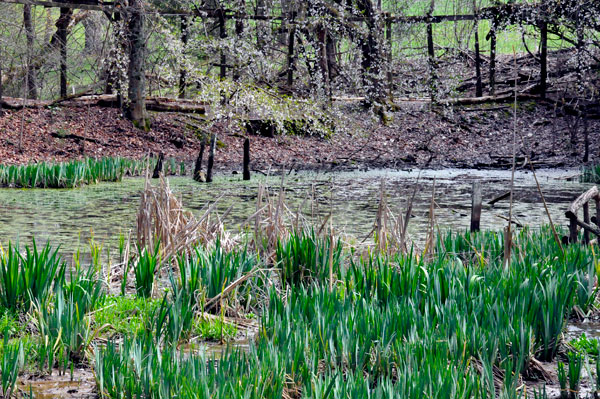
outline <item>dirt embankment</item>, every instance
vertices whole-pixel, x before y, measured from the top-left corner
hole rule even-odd
[[[346,112],[353,124],[327,140],[317,137],[283,136],[269,137],[251,136],[252,169],[266,171],[270,166],[300,169],[350,169],[370,167],[408,168],[413,167],[454,167],[507,168],[511,162],[514,125],[512,106],[499,104],[449,108],[432,108],[425,104],[410,103],[392,115],[393,119],[385,125],[368,117],[358,107],[348,106]],[[177,114],[154,114],[151,132],[138,131],[117,110],[97,107],[66,107],[59,109],[27,109],[23,111],[6,111],[0,118],[0,163],[9,164],[49,160],[64,160],[84,157],[119,156],[140,158],[150,153],[164,152],[166,156],[191,161],[197,156],[201,142],[197,132],[189,130]],[[517,118],[517,156],[521,163],[527,155],[539,166],[550,167],[576,166],[581,164],[584,152],[582,122],[571,116],[556,116],[551,107],[530,101],[519,104]],[[220,133],[215,165],[222,171],[241,169],[242,147],[246,132],[215,126],[213,130]],[[590,143],[590,161],[597,160],[600,152],[599,120],[590,120],[588,124]]]

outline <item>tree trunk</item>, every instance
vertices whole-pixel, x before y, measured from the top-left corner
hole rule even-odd
[[[327,53],[327,28],[321,23],[317,29],[318,53],[318,57],[319,69],[321,73],[321,82],[324,93],[329,97],[329,73]]]
[[[496,20],[495,15],[490,22],[491,26],[489,34],[490,44],[490,51],[489,74],[489,93],[492,97],[495,93],[495,88],[496,66],[496,44],[497,40],[496,35]]]
[[[258,19],[256,22],[256,27],[257,49],[264,49],[266,44],[266,39],[264,31],[266,30],[265,24]],[[265,16],[267,13],[267,6],[265,0],[256,0],[256,16]]]
[[[476,0],[473,0],[473,9],[475,16],[475,44],[474,42],[475,48],[475,55],[476,77],[476,97],[480,97],[483,96],[482,78],[481,71],[481,58],[480,54],[479,31],[478,9],[477,8]]]
[[[368,30],[367,36],[360,39],[360,46],[362,54],[362,60],[361,65],[363,73],[363,83],[366,88],[366,105],[371,106],[375,104],[380,104],[385,102],[385,85],[381,77],[381,68],[383,57],[382,51],[383,47],[380,39],[380,35],[384,30],[381,24],[382,19],[379,14],[372,0],[358,0],[358,10],[364,15]]]
[[[35,36],[35,32],[33,26],[31,12],[31,5],[24,5],[23,17],[25,32],[26,30],[27,48],[27,87],[26,87],[28,99],[37,99],[36,70],[32,64],[33,50]]]
[[[437,94],[437,65],[435,59],[435,52],[433,38],[433,24],[429,21],[427,25],[427,36],[428,58],[428,62],[430,78],[430,96],[433,104],[436,100]],[[431,0],[430,5],[428,16],[430,19],[435,7],[435,0]]]
[[[240,40],[244,39],[242,38],[245,29],[244,22],[243,18],[237,18],[235,21],[235,31],[236,37]],[[238,63],[240,59],[238,59],[234,68],[233,73],[233,78],[236,82],[240,79],[241,73]],[[246,14],[245,7],[245,0],[238,0],[238,12],[242,17]]]
[[[182,62],[180,66],[179,87],[179,98],[186,98],[187,72],[186,65]],[[187,47],[188,41],[188,16],[183,15],[180,19],[181,33],[181,39],[183,47],[183,51],[185,51]]]
[[[547,72],[548,38],[548,25],[545,20],[540,26],[541,34],[541,50],[540,59],[541,63],[540,74],[540,93],[542,98],[546,98],[547,86],[547,78],[548,74]]]
[[[144,5],[143,0],[133,0],[130,4],[130,12],[128,24],[129,54],[130,58],[129,63],[129,88],[128,93],[130,105],[129,105],[128,116],[137,127],[145,130],[149,130],[149,120],[147,114],[145,103],[145,67],[146,43]]]
[[[89,54],[94,53],[99,50],[100,50],[102,41],[101,36],[102,22],[101,15],[96,12],[90,11],[88,16],[82,20],[82,25],[84,26],[85,34],[85,40],[84,51]]]
[[[68,8],[60,8],[60,16],[56,23],[57,31],[58,46],[60,54],[60,97],[64,99],[67,95],[67,38],[68,28],[73,14],[73,10]]]

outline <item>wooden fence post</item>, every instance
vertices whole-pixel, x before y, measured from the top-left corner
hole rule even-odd
[[[250,161],[250,142],[248,138],[246,138],[244,142],[243,149],[243,180],[250,180],[250,171],[249,167]]]
[[[577,229],[576,216],[571,216],[573,217],[569,217],[569,243],[576,243],[578,238]]]
[[[480,222],[482,206],[482,188],[480,182],[474,182],[472,186],[472,204],[471,217],[470,230],[471,232],[480,231]]]

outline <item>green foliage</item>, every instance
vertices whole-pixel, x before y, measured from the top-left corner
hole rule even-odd
[[[85,354],[96,332],[92,327],[91,319],[86,315],[104,301],[104,293],[101,281],[96,276],[96,271],[92,268],[84,273],[79,269],[71,275],[70,281],[63,286],[58,286],[52,303],[37,305],[37,324],[41,338],[38,349],[39,363],[41,371],[46,368],[50,370],[54,367],[56,360],[64,371],[70,362],[78,364],[82,362]]]
[[[157,242],[152,252],[147,248],[138,248],[138,258],[129,262],[134,262],[135,282],[136,292],[138,296],[148,298],[152,296],[156,271],[160,265],[161,261],[160,256],[160,243]]]
[[[172,282],[173,291],[164,297],[161,305],[152,317],[152,332],[99,350],[96,359],[99,386],[110,398],[140,396],[159,398],[174,396],[188,398],[206,395],[216,398],[241,397],[250,398],[281,397],[282,387],[299,390],[305,398],[395,397],[518,398],[519,374],[528,370],[532,357],[553,360],[568,315],[579,300],[576,292],[582,270],[587,273],[591,251],[588,247],[570,246],[563,254],[548,231],[534,232],[525,229],[514,237],[515,248],[510,268],[505,268],[502,257],[502,234],[492,233],[450,235],[438,238],[434,257],[430,261],[412,254],[391,256],[375,255],[354,259],[345,267],[341,253],[335,270],[337,282],[332,291],[328,286],[328,242],[309,235],[292,237],[291,243],[279,243],[278,266],[288,262],[291,277],[299,269],[301,278],[290,278],[285,296],[272,289],[261,319],[257,341],[250,344],[247,352],[232,348],[225,351],[218,362],[208,362],[202,355],[177,353],[175,342],[185,336],[187,302],[198,306],[205,279],[199,277],[211,257],[223,259],[219,248],[210,256],[194,254],[191,265],[189,258],[180,258],[183,282]],[[568,372],[559,372],[563,386],[578,387],[582,357],[571,356]],[[495,368],[503,371],[504,379],[498,395],[494,382]],[[473,358],[481,361],[481,372],[472,366]],[[171,322],[178,316],[182,321]]]
[[[581,168],[580,182],[589,183],[600,183],[600,164],[594,164],[592,165],[586,165]]]
[[[116,182],[121,181],[124,175],[139,175],[144,171],[147,161],[138,161],[119,158],[105,158],[97,159],[89,158],[81,161],[76,160],[63,163],[39,163],[27,165],[0,165],[0,186],[22,188],[73,188],[105,181],[110,182]]]
[[[205,340],[218,341],[222,341],[227,339],[234,338],[237,333],[237,327],[218,318],[206,318],[200,317],[195,319],[193,327],[193,331]]]
[[[339,240],[332,246],[328,239],[320,238],[313,232],[310,233],[302,232],[292,234],[290,238],[283,242],[278,242],[276,253],[276,260],[281,269],[282,281],[289,285],[310,284],[315,281],[327,281],[329,277],[329,263],[330,251],[333,251],[333,257],[331,266],[334,277],[340,276],[341,272],[342,252],[342,244]]]
[[[559,361],[558,363],[557,370],[558,377],[561,394],[560,395],[561,399],[565,399],[568,398],[567,383],[567,374],[564,367],[564,363]]]
[[[582,333],[580,337],[570,341],[569,343],[574,349],[583,354],[592,355],[596,357],[599,355],[599,347],[598,340],[593,338],[588,338],[585,333]]]
[[[574,352],[568,352],[569,366],[568,374],[569,380],[569,390],[571,398],[579,398],[579,388],[581,377],[581,373],[583,365],[584,359],[584,355],[580,353]]]
[[[160,301],[148,298],[144,298],[120,296],[106,296],[104,300],[96,306],[98,307],[94,314],[94,322],[96,326],[108,326],[113,331],[119,334],[138,334],[145,330],[152,315],[160,304]]]
[[[64,282],[65,274],[65,264],[58,254],[58,249],[52,249],[48,242],[42,249],[38,250],[35,240],[31,247],[26,247],[24,253],[20,252],[18,246],[14,247],[10,243],[7,251],[1,250],[0,255],[0,305],[7,309],[13,310],[28,311],[32,304],[40,304],[45,303],[54,287],[60,286]]]
[[[220,241],[217,241],[213,250],[206,250],[197,246],[191,256],[179,256],[178,264],[181,271],[181,275],[185,277],[179,282],[189,297],[193,297],[197,299],[199,294],[203,294],[208,298],[213,298],[220,294],[226,287],[253,269],[258,263],[258,258],[254,255],[249,254],[246,250],[227,252],[222,247]],[[232,293],[228,297],[232,300],[246,300],[249,293],[246,285],[242,284]]]
[[[9,398],[13,396],[16,386],[18,375],[24,365],[25,358],[23,344],[21,341],[13,342],[9,342],[9,333],[5,331],[3,344],[2,347],[2,355],[0,367],[1,387],[0,395],[4,398]]]

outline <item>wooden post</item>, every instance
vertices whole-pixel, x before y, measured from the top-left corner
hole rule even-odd
[[[542,98],[546,98],[547,86],[547,74],[548,76],[547,67],[548,43],[548,25],[545,20],[541,25],[541,51],[540,60],[541,64],[540,73],[540,94]]]
[[[288,65],[287,72],[287,85],[290,90],[293,85],[293,75],[295,67],[295,59],[294,52],[296,25],[295,27],[294,16],[295,15],[292,11],[291,17],[288,40],[288,46],[287,61]]]
[[[181,39],[184,52],[187,47],[189,37],[188,32],[189,27],[188,26],[188,16],[182,15],[180,19],[181,33]],[[179,88],[179,98],[186,98],[187,72],[186,65],[180,65]]]
[[[243,149],[243,180],[250,180],[250,171],[249,167],[250,161],[250,142],[248,138],[246,138],[244,142]]]
[[[495,86],[496,64],[496,46],[497,42],[496,33],[496,16],[491,21],[491,28],[489,33],[490,43],[490,52],[489,75],[489,93],[492,97],[495,93]]]
[[[480,182],[474,182],[472,186],[472,207],[470,229],[471,232],[480,231],[480,222],[482,206],[482,188]]]
[[[160,152],[158,158],[153,174],[152,178],[159,178],[161,173],[163,173],[163,169],[164,153]]]
[[[214,163],[214,156],[216,145],[216,133],[211,135],[208,161],[206,178],[206,182],[209,183],[213,181],[212,175],[212,171]]]
[[[578,238],[577,229],[576,216],[569,217],[570,221],[569,222],[569,243],[576,243]]]
[[[227,37],[226,33],[225,14],[224,10],[222,7],[219,11],[219,23],[220,39],[222,40]],[[225,79],[226,75],[226,57],[225,53],[223,49],[221,49],[220,56],[220,76],[221,80]]]
[[[199,182],[204,182],[205,178],[202,174],[202,167],[203,155],[205,148],[205,144],[203,143],[202,142],[198,156],[195,162],[194,170],[193,175],[193,179]]]
[[[586,202],[583,206],[583,208],[584,222],[589,225],[590,223],[589,202]],[[589,244],[590,240],[590,232],[586,229],[584,229],[584,242],[585,244]]]

